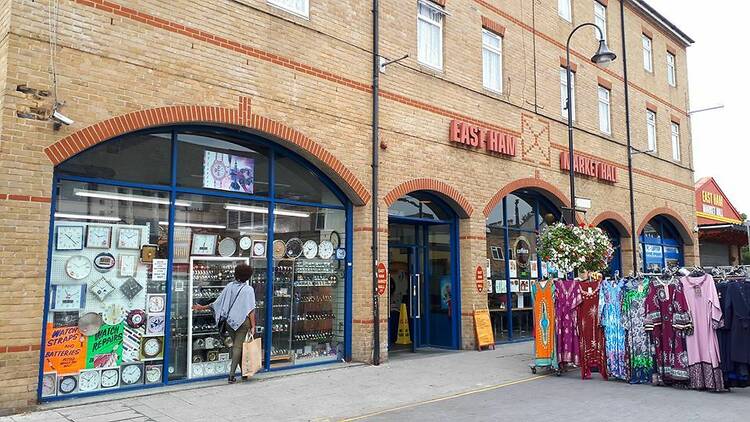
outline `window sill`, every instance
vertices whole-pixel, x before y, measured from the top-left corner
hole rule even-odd
[[[309,12],[309,10],[307,16],[302,14],[295,11],[290,10],[278,5],[268,2],[267,4],[273,12],[274,11],[279,11],[285,14],[290,15],[294,17],[302,19],[306,21],[310,21]]]
[[[418,60],[417,61],[417,62],[421,70],[435,75],[444,75],[445,73],[444,69],[435,67],[429,64],[424,63]]]
[[[491,89],[484,86],[482,88],[484,94],[499,99],[507,101],[508,99],[508,95],[504,92]]]

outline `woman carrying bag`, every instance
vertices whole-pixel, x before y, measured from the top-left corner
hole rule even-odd
[[[252,338],[256,328],[255,308],[256,304],[254,289],[246,283],[253,276],[253,268],[245,264],[235,266],[234,275],[235,280],[226,285],[217,299],[209,305],[193,305],[193,310],[205,310],[212,309],[221,335],[232,338],[232,359],[228,382],[231,384],[236,382],[236,370],[242,359],[243,343],[246,338]]]

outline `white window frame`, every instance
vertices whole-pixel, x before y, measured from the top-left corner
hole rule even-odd
[[[594,24],[601,29],[605,42],[608,38],[607,29],[607,8],[602,4],[598,1],[594,0]],[[594,27],[594,35],[596,40],[599,40],[599,31]]]
[[[560,67],[560,77],[561,111],[562,116],[565,120],[568,116],[566,106],[567,88],[567,67]],[[577,120],[576,119],[575,94],[575,72],[571,72],[571,95],[570,104],[572,108],[572,113],[573,121]]]
[[[572,22],[572,0],[558,0],[558,12],[559,16],[569,22]]]
[[[643,58],[643,65],[645,70],[649,72],[653,72],[653,40],[645,34],[642,34]]]
[[[443,70],[443,47],[444,41],[443,24],[446,14],[443,9],[425,0],[418,0],[417,5],[417,55],[419,63],[437,70]],[[420,51],[420,21],[427,23],[427,24],[437,26],[440,32],[439,43],[437,47],[439,52],[438,63],[431,63],[422,59]],[[433,10],[441,15],[440,21],[436,21],[428,16],[423,16],[420,12],[420,5]]]
[[[304,18],[309,19],[309,0],[267,0],[268,4],[275,7]],[[301,2],[302,7],[300,8],[294,6],[293,3],[297,3]]]
[[[667,68],[667,81],[670,86],[675,87],[676,85],[676,56],[668,51],[666,56]]]
[[[597,90],[598,98],[599,120],[599,125],[600,131],[611,136],[612,131],[611,124],[611,91],[606,87],[599,85]]]
[[[681,161],[681,155],[680,132],[680,127],[678,123],[671,122],[671,136],[673,161]]]
[[[646,118],[647,140],[647,150],[655,153],[657,150],[657,129],[656,112],[648,109],[646,111]]]
[[[503,43],[503,37],[493,32],[483,28],[482,31],[482,47],[483,57],[486,50],[490,54],[494,54],[498,56],[498,73],[495,75],[487,75],[485,71],[484,62],[484,56],[483,58],[483,86],[487,89],[499,93],[503,93],[503,59],[502,55]],[[484,42],[485,35],[497,40],[499,48]],[[493,77],[497,78],[496,82],[497,88],[493,87],[488,84],[488,78]]]

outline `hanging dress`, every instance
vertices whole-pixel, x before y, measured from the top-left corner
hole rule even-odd
[[[601,319],[601,324],[604,330],[605,340],[605,347],[607,363],[607,368],[609,376],[618,379],[625,380],[629,380],[629,373],[626,358],[626,353],[625,330],[623,323],[622,306],[622,299],[624,282],[620,280],[605,280],[601,282],[599,304]]]
[[[550,366],[556,369],[557,365],[555,353],[555,322],[554,293],[554,283],[550,280],[543,281],[534,281],[532,285],[532,290],[534,311],[534,360],[535,366],[539,367]]]
[[[689,379],[687,368],[688,364],[687,348],[685,340],[686,332],[692,328],[691,320],[681,282],[674,280],[663,280],[655,279],[650,282],[646,305],[645,329],[651,333],[651,339],[654,346],[655,362],[655,368],[654,383],[672,385],[685,384]]]
[[[700,277],[683,277],[681,281],[693,324],[693,331],[686,338],[686,342],[688,354],[688,370],[691,388],[696,389],[716,391],[724,390],[723,378],[720,366],[720,354],[718,341],[715,330],[723,325],[722,315],[717,292],[713,278],[708,273]]]
[[[583,281],[579,282],[582,300],[578,310],[578,319],[580,340],[581,362],[581,374],[583,379],[591,379],[592,368],[597,368],[603,378],[608,380],[605,353],[605,341],[600,319],[599,299],[600,287],[599,281],[594,280],[590,281]]]
[[[580,287],[576,281],[559,279],[555,281],[554,296],[556,322],[555,326],[556,332],[556,348],[557,352],[556,357],[559,365],[579,365],[580,359],[580,351],[578,327],[576,310],[581,301]]]
[[[644,326],[645,316],[645,306],[649,283],[648,279],[641,280],[635,279],[626,284],[622,307],[624,327],[626,332],[626,339],[628,347],[629,382],[633,384],[650,383],[654,369],[654,363],[652,351],[652,343]]]
[[[728,357],[727,367],[729,370],[727,374],[731,382],[731,386],[738,387],[750,387],[750,282],[746,281],[729,282],[724,300],[724,316],[726,335],[726,350],[724,355]]]

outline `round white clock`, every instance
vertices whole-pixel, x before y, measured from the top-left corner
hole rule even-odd
[[[101,373],[97,369],[92,371],[84,371],[80,373],[79,378],[79,391],[84,392],[96,390],[100,387],[101,377]]]
[[[116,303],[112,303],[107,305],[102,313],[102,318],[105,324],[110,325],[116,325],[123,321],[127,316],[127,310],[120,304]]]
[[[153,358],[158,356],[161,352],[162,343],[160,338],[153,337],[147,339],[143,345],[143,353],[144,357],[149,358]]]
[[[253,245],[252,252],[252,256],[255,257],[265,257],[266,249],[266,242],[264,241],[256,241]]]
[[[69,375],[67,376],[63,376],[59,381],[59,389],[58,389],[61,394],[67,394],[71,393],[75,391],[78,384],[77,378],[73,375]]]
[[[218,249],[219,255],[224,257],[228,257],[233,256],[237,249],[237,245],[234,239],[228,237],[223,239],[219,242]]]
[[[325,259],[329,259],[333,256],[334,252],[334,246],[332,242],[327,240],[325,240],[320,243],[318,250],[319,248],[319,254],[320,258]]]
[[[145,375],[146,383],[151,384],[157,383],[161,382],[162,376],[162,367],[154,365],[155,366],[149,366],[146,368]]]
[[[92,268],[92,264],[90,260],[86,256],[80,255],[70,257],[66,262],[65,267],[66,274],[71,278],[75,280],[81,280],[87,277],[91,272]]]
[[[243,236],[239,241],[239,245],[242,250],[246,250],[250,249],[252,245],[252,241],[250,237],[246,236]]]
[[[193,378],[197,377],[201,377],[204,376],[204,369],[202,364],[197,364],[192,366],[192,376]]]
[[[308,259],[311,259],[315,257],[318,253],[318,246],[316,242],[312,240],[307,240],[303,245],[303,252],[304,256]]]
[[[101,388],[111,388],[115,387],[119,384],[119,380],[120,374],[118,368],[113,368],[107,369],[102,370],[101,375]]]
[[[137,364],[133,365],[123,366],[122,371],[121,377],[123,385],[131,385],[139,383],[141,379],[143,371],[141,365]]]

